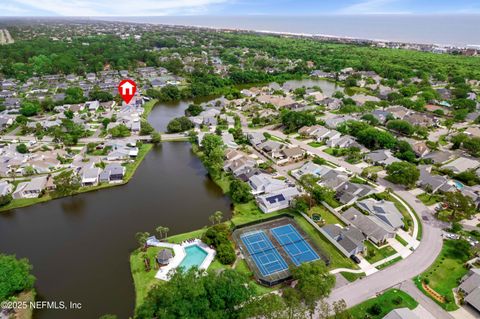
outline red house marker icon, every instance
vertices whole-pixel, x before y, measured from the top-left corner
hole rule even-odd
[[[134,81],[127,79],[121,81],[118,87],[119,94],[120,94],[122,98],[125,102],[127,104],[131,101],[136,91],[136,85]]]

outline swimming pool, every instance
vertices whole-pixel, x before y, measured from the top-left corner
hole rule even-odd
[[[195,266],[199,268],[202,264],[208,254],[206,251],[197,245],[192,245],[185,247],[185,249],[186,255],[180,264],[179,267],[183,267],[184,270],[187,270]]]
[[[455,187],[459,190],[461,190],[464,186],[464,184],[456,180],[453,180]]]

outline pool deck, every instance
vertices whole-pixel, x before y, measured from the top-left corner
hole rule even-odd
[[[213,261],[216,254],[216,251],[205,244],[201,240],[197,239],[189,242],[184,242],[181,244],[173,244],[159,241],[158,239],[150,237],[147,241],[147,245],[151,246],[162,247],[173,249],[174,253],[174,257],[170,261],[168,265],[160,267],[158,271],[155,276],[155,278],[166,281],[170,279],[171,270],[176,269],[181,263],[186,256],[185,247],[196,245],[200,247],[207,252],[207,255],[198,269],[207,269]]]

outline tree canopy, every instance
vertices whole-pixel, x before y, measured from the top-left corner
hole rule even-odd
[[[387,176],[388,180],[396,184],[400,184],[409,187],[413,187],[420,177],[420,173],[418,168],[413,164],[406,162],[396,162],[387,166],[386,171],[387,169]]]
[[[0,301],[3,301],[20,292],[33,288],[35,277],[31,273],[32,267],[27,259],[18,259],[11,255],[0,254]]]
[[[216,318],[220,319],[237,318],[238,312],[237,308],[249,300],[253,295],[254,289],[246,276],[233,270],[227,269],[219,273],[211,272],[206,273],[199,271],[195,268],[192,268],[186,272],[178,271],[174,273],[169,281],[162,284],[154,286],[150,291],[145,301],[138,309],[135,316],[137,318],[166,318],[170,319],[177,318]]]

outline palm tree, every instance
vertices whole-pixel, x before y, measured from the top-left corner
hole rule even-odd
[[[210,223],[211,221],[213,226],[214,225],[220,223],[223,218],[223,213],[220,211],[216,211],[209,217]]]
[[[433,190],[431,185],[430,184],[426,184],[428,185],[425,185],[425,192],[429,194],[429,200],[430,200],[433,194]]]
[[[137,232],[135,236],[140,246],[142,246],[142,250],[145,250],[146,246],[146,242],[148,237],[150,237],[150,233],[146,232]]]
[[[158,226],[156,229],[157,233],[159,233],[160,238],[166,238],[168,233],[171,230],[167,227],[163,226]]]

